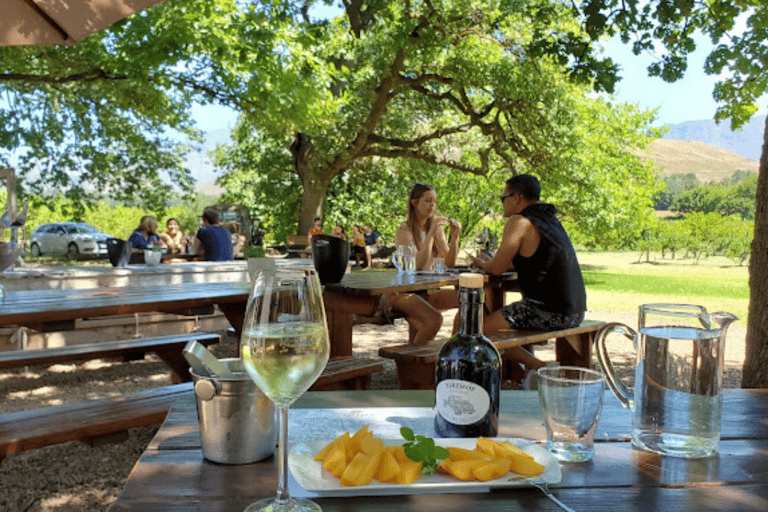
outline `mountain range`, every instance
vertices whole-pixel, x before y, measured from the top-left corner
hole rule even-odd
[[[758,171],[762,147],[766,116],[755,116],[740,130],[733,133],[730,129],[730,121],[724,121],[718,125],[712,120],[687,121],[679,124],[667,125],[668,131],[662,139],[654,141],[644,155],[653,160],[661,170],[662,175],[695,173],[701,182],[718,181],[730,176],[736,170]],[[199,184],[197,190],[205,195],[218,196],[224,191],[214,183],[218,175],[206,154],[218,144],[229,141],[229,129],[207,131],[204,145],[202,150],[192,154],[188,161],[193,175]]]

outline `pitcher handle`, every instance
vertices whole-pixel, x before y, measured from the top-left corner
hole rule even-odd
[[[608,323],[597,332],[595,340],[596,354],[600,367],[605,375],[609,386],[617,398],[625,409],[631,408],[634,398],[632,390],[628,388],[617,378],[612,364],[609,358],[605,342],[608,335],[614,332],[619,332],[631,340],[636,351],[637,349],[637,332],[630,327],[622,323]]]

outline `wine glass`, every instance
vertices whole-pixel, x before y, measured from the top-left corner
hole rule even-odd
[[[276,498],[254,502],[244,512],[271,511],[321,511],[320,507],[312,501],[290,498],[287,487],[288,409],[316,380],[325,367],[329,357],[330,347],[320,282],[314,269],[302,268],[277,268],[258,272],[254,279],[246,310],[241,339],[241,354],[245,369],[256,384],[278,407],[278,482]]]

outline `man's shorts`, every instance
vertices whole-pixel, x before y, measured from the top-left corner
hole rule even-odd
[[[512,329],[525,329],[551,331],[564,329],[578,326],[584,320],[584,313],[580,313],[568,315],[545,311],[540,308],[540,302],[530,299],[523,299],[522,301],[516,302],[502,308],[502,314]]]

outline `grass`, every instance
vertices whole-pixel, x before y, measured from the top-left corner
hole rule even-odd
[[[746,322],[749,301],[748,270],[747,266],[739,266],[727,258],[706,258],[696,262],[692,259],[663,259],[658,255],[651,255],[650,262],[638,262],[638,253],[579,252],[578,256],[581,264],[587,290],[589,309],[605,311],[635,311],[640,304],[656,302],[695,304],[703,305],[709,311],[728,311],[739,317],[742,324]]]

